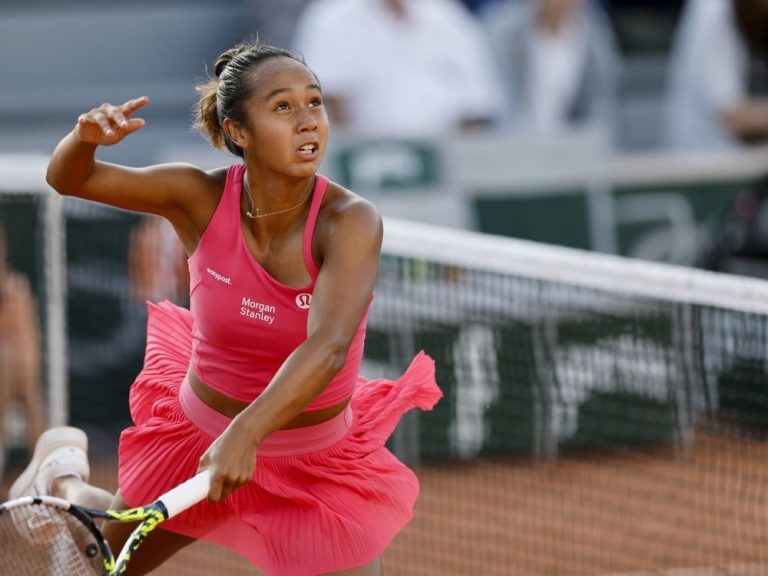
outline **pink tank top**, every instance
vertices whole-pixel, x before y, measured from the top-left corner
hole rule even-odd
[[[315,282],[319,271],[311,252],[313,234],[317,217],[328,182],[327,178],[317,175],[303,237],[303,258],[311,279],[310,283],[299,288],[288,286],[274,279],[252,256],[243,237],[240,216],[240,203],[244,164],[236,164],[229,168],[222,197],[194,253],[189,259],[190,281],[190,308],[194,319],[192,353],[192,368],[203,383],[225,395],[242,401],[251,402],[264,390],[284,361],[307,338],[307,320]],[[362,359],[367,312],[351,343],[345,364],[321,394],[308,406],[309,410],[331,406],[349,397],[357,380]]]

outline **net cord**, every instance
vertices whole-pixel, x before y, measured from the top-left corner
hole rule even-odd
[[[540,279],[641,297],[707,306],[761,314],[768,314],[768,282],[760,279],[738,276],[686,267],[539,243],[535,242],[385,217],[382,254],[439,262],[443,264],[535,279]]]

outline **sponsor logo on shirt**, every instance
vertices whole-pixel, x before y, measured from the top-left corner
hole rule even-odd
[[[240,315],[251,319],[263,322],[270,325],[274,322],[277,310],[275,306],[261,303],[262,302],[255,301],[247,297],[243,297],[242,300],[240,310]]]
[[[233,285],[230,277],[223,276],[223,275],[213,270],[211,267],[206,268],[206,272],[212,276],[215,279],[220,282],[230,285]]]
[[[307,309],[310,307],[312,295],[308,293],[301,293],[296,296],[295,302],[298,307],[302,309]]]

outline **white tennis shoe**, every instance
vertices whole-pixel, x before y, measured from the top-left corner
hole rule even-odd
[[[9,490],[9,500],[25,496],[40,496],[50,494],[52,482],[57,478],[68,476],[75,476],[85,481],[89,478],[90,471],[87,457],[88,441],[86,434],[80,429],[72,427],[57,427],[45,431],[37,440],[32,458],[29,464],[12,485]]]

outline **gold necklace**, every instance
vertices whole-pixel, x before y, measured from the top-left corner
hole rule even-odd
[[[314,175],[310,181],[310,184],[308,190],[301,202],[293,207],[277,211],[262,214],[255,206],[246,178],[243,178],[243,189],[247,194],[251,208],[249,211],[246,211],[246,216],[251,219],[261,218],[293,211],[304,205],[312,191],[314,187]]]

